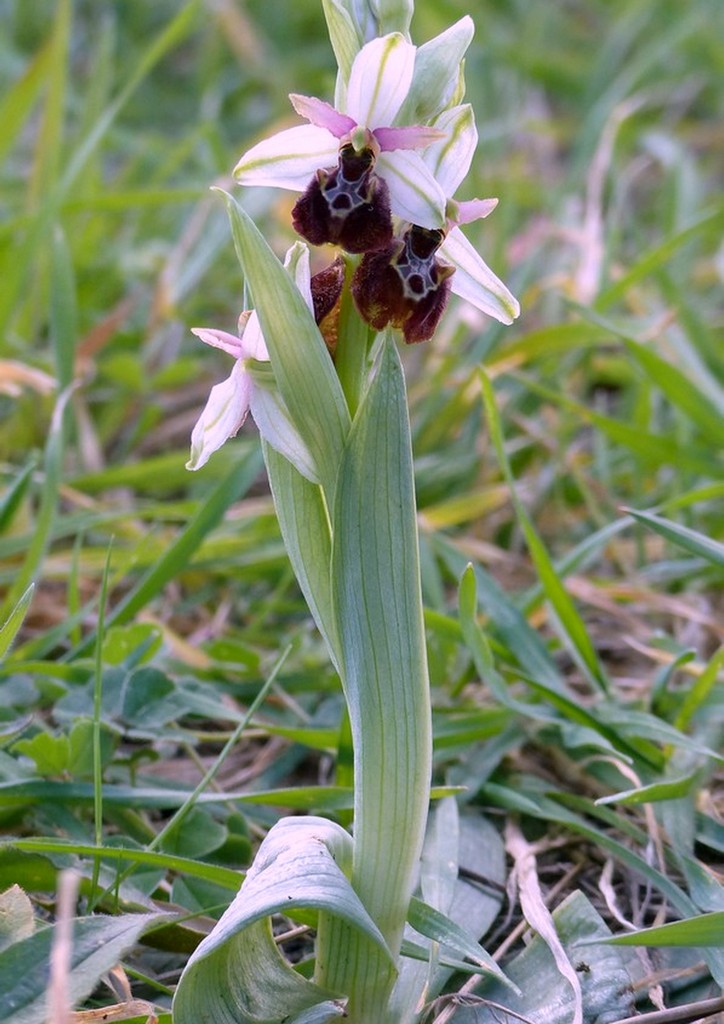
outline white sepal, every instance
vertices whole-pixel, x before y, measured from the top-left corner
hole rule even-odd
[[[299,473],[312,483],[321,483],[312,456],[293,424],[287,409],[278,393],[257,385],[253,388],[250,401],[250,410],[261,435],[268,444],[287,459]]]
[[[505,285],[488,267],[468,240],[458,228],[453,228],[444,241],[439,250],[441,258],[454,266],[457,270],[451,279],[451,290],[483,312],[506,324],[510,324],[519,315],[520,309],[517,301]]]
[[[468,172],[476,150],[478,138],[472,107],[467,103],[444,112],[435,119],[434,127],[444,132],[446,136],[441,140],[433,143],[425,150],[424,157],[425,162],[434,175],[446,196],[452,197]]]
[[[362,48],[355,59],[347,88],[346,113],[360,125],[371,129],[392,124],[406,97],[412,80],[416,48],[397,32],[373,40]]]
[[[208,461],[209,457],[240,430],[249,412],[253,385],[241,359],[236,361],[228,378],[212,388],[205,407],[192,432],[190,457],[185,467],[190,470],[198,470]]]
[[[405,123],[429,122],[454,102],[459,87],[464,56],[474,34],[473,20],[466,15],[451,27],[418,48],[412,84],[402,112],[402,118]]]
[[[410,150],[397,150],[392,153],[381,153],[377,161],[376,170],[381,174],[388,185],[392,212],[405,221],[430,229],[443,227],[445,223],[446,196],[435,178],[418,153]]]
[[[284,130],[255,145],[242,156],[234,170],[234,177],[239,184],[246,185],[278,187],[303,192],[318,168],[336,167],[338,158],[338,141],[329,131],[311,124],[306,124]]]

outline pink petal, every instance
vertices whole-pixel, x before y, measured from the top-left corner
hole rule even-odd
[[[232,356],[236,358],[241,358],[244,354],[241,338],[226,332],[213,329],[201,328],[192,328],[191,332],[203,342],[212,347],[220,349]]]
[[[467,224],[479,219],[485,218],[495,209],[498,204],[498,198],[490,198],[486,199],[474,199],[450,204],[456,207],[454,219],[455,225]]]
[[[444,133],[435,128],[423,126],[405,126],[403,127],[382,127],[375,129],[373,133],[382,151],[421,149],[428,146],[444,137]]]
[[[341,137],[356,128],[356,122],[350,117],[337,111],[332,105],[315,97],[309,97],[298,94],[290,94],[289,98],[294,108],[298,114],[319,128],[324,128],[337,138]]]

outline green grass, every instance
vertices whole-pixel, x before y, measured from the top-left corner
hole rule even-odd
[[[34,900],[18,912],[26,924],[53,906],[60,872],[71,865],[80,875],[80,911],[175,911],[124,960],[136,996],[168,1011],[172,987],[198,937],[231,899],[229,869],[243,871],[260,836],[287,808],[303,808],[348,823],[351,750],[339,684],[302,600],[282,545],[252,424],[196,475],[185,472],[190,431],[212,385],[228,372],[227,356],[203,348],[188,330],[197,324],[232,330],[245,299],[223,201],[208,186],[231,187],[230,172],[243,149],[273,128],[292,123],[288,91],[331,96],[335,68],[316,4],[0,0],[0,457],[0,852],[0,892],[17,882]],[[720,0],[530,3],[476,3],[477,35],[466,64],[467,93],[480,121],[479,156],[460,197],[498,195],[499,208],[468,235],[521,301],[522,317],[508,329],[452,303],[433,342],[402,352],[411,399],[429,655],[433,684],[436,785],[465,787],[460,804],[504,834],[508,818],[536,842],[540,883],[556,904],[578,887],[615,933],[691,919],[633,978],[636,1006],[649,1011],[647,970],[663,977],[667,1006],[712,998],[724,980],[724,956],[712,933],[724,907],[720,878],[724,833],[721,587],[724,579],[724,309],[722,305],[722,12]],[[249,190],[238,196],[278,253],[292,240],[289,194]],[[420,43],[468,11],[458,0],[419,0],[412,33]],[[289,647],[264,700],[215,775],[217,758]],[[493,954],[511,929],[502,911],[482,941]],[[92,980],[77,995],[88,1006],[119,1001]],[[108,855],[91,855],[99,836]]]

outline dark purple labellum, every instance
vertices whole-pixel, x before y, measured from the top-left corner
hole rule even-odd
[[[361,316],[377,331],[389,325],[402,329],[406,343],[417,343],[431,338],[447,303],[454,268],[437,260],[435,254],[445,236],[443,231],[412,226],[403,236],[384,249],[366,254],[355,272],[352,283],[352,294]]]
[[[296,231],[309,242],[315,245],[334,243],[350,253],[364,253],[389,245],[393,237],[388,186],[374,171],[376,156],[370,148],[356,152],[351,143],[341,147],[337,169],[320,170],[293,207],[292,220]]]
[[[312,276],[310,282],[315,320],[332,355],[336,350],[339,306],[345,278],[345,265],[342,257],[338,256],[330,265]]]

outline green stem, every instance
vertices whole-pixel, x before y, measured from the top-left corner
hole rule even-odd
[[[341,297],[338,327],[338,337],[335,355],[335,365],[349,409],[351,417],[354,417],[359,406],[367,377],[367,365],[369,349],[375,334],[359,315],[353,301],[350,285],[352,276],[359,260],[348,255],[345,259],[345,284]]]

